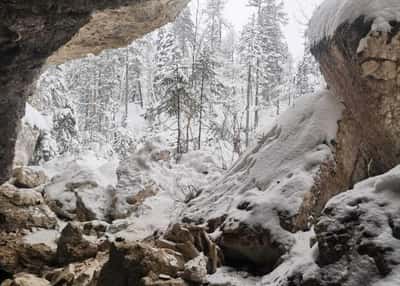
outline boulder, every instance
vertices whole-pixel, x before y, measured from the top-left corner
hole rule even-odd
[[[354,189],[333,197],[328,203],[315,227],[316,238],[317,242],[314,258],[314,264],[305,264],[305,267],[297,265],[297,269],[291,269],[294,273],[288,277],[286,286],[307,286],[311,285],[326,286],[390,285],[392,281],[398,281],[400,270],[400,243],[398,230],[400,221],[400,211],[398,207],[399,203],[400,167],[396,168],[380,176],[371,178],[355,185]]]
[[[202,252],[200,255],[184,264],[184,271],[182,275],[181,276],[184,280],[195,283],[199,284],[203,284],[207,282],[207,265],[208,259]]]
[[[43,274],[41,272],[55,264],[55,257],[56,251],[47,245],[45,244],[30,244],[22,242],[18,244],[18,248],[16,250],[18,261],[18,267],[14,270],[21,271],[28,271],[35,274]]]
[[[13,176],[15,179],[14,183],[17,187],[22,188],[35,188],[46,183],[47,183],[48,179],[46,175],[43,171],[39,170],[37,170],[27,167],[19,167],[13,170]]]
[[[101,184],[101,178],[97,172],[99,170],[94,170],[80,166],[77,162],[72,162],[67,169],[57,176],[53,177],[50,183],[46,185],[44,190],[46,202],[49,206],[60,218],[70,220],[76,220],[84,222],[88,221],[99,220],[107,221],[110,208],[112,188]]]
[[[0,187],[0,226],[2,230],[9,231],[15,231],[23,229],[30,229],[34,227],[38,228],[53,229],[57,226],[57,218],[47,205],[44,204],[41,194],[33,190],[27,189],[18,189],[14,186],[6,183]]]
[[[218,243],[224,255],[225,260],[225,264],[244,269],[255,274],[266,274],[272,271],[279,263],[282,256],[288,252],[288,246],[284,242],[274,238],[271,234],[270,230],[262,227],[261,225],[255,226],[248,225],[242,222],[236,222],[228,219],[221,227],[222,234],[219,238]]]
[[[3,286],[50,286],[51,284],[47,280],[40,278],[37,277],[31,274],[25,273],[19,273],[14,276],[14,279],[10,279],[5,281],[0,285]]]
[[[72,263],[63,268],[55,269],[48,272],[43,276],[53,285],[62,286],[93,286],[97,285],[97,281],[101,269],[104,265],[108,258],[108,255],[104,253],[99,253],[95,258],[91,258],[80,263]]]
[[[80,262],[89,258],[95,257],[98,252],[98,247],[84,238],[81,228],[76,224],[72,223],[68,223],[64,228],[61,233],[60,237],[57,243],[57,248],[56,259],[58,264],[63,265],[68,264],[74,262]]]
[[[224,259],[220,248],[212,240],[203,227],[187,224],[172,224],[160,240],[159,238],[156,242],[157,246],[174,250],[182,254],[186,262],[197,258],[203,253],[207,259],[207,273],[211,274],[215,273],[216,269],[221,266]]]
[[[124,242],[120,243],[114,243],[111,247],[110,254],[110,258],[101,271],[98,286],[116,286],[139,285],[143,285],[144,281],[148,281],[145,283],[152,283],[158,279],[159,275],[166,275],[172,278],[177,278],[179,272],[184,271],[184,260],[181,254],[172,250],[155,248],[148,244],[144,243],[131,243]],[[163,284],[153,284],[156,285],[165,285]],[[144,284],[147,285],[154,285],[152,284]]]

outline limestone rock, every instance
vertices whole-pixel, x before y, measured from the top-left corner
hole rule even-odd
[[[92,170],[83,168],[75,164],[71,164],[71,168],[62,173],[58,176],[54,177],[49,184],[47,184],[44,190],[46,202],[49,206],[61,219],[84,221],[102,220],[107,221],[111,198],[111,188],[100,184],[101,180],[96,172]]]
[[[140,285],[145,277],[150,276],[146,280],[150,282],[156,280],[160,274],[167,275],[173,278],[177,278],[178,272],[183,271],[184,267],[184,258],[178,253],[168,249],[161,249],[155,248],[148,244],[142,243],[125,243],[114,243],[111,247],[109,260],[105,265],[101,271],[98,286],[125,286],[130,284],[135,285]],[[163,285],[165,284],[153,284],[155,285]],[[154,285],[152,284],[145,284],[148,285]]]
[[[400,107],[398,81],[400,53],[400,40],[399,23],[392,23],[392,32],[377,32],[371,31],[371,22],[364,22],[363,19],[359,19],[352,24],[339,27],[332,39],[323,41],[317,44],[312,48],[312,52],[320,63],[322,72],[333,93],[343,101],[347,109],[349,116],[346,120],[352,120],[356,127],[356,133],[349,136],[356,136],[363,142],[358,151],[368,160],[369,167],[369,176],[380,174],[400,163],[400,143],[398,139],[400,134]]]
[[[95,258],[91,258],[80,263],[72,263],[67,266],[63,268],[52,270],[45,274],[45,278],[51,282],[51,285],[64,286],[96,286],[99,274],[101,269],[108,259],[108,255],[104,253],[99,253]]]
[[[5,183],[1,188],[1,193],[4,197],[8,198],[15,206],[23,207],[24,206],[30,207],[28,206],[35,206],[40,205],[44,203],[44,200],[42,194],[35,190],[31,189],[19,189],[12,185]]]
[[[265,274],[271,272],[277,265],[281,256],[287,252],[286,245],[281,241],[275,239],[271,235],[270,230],[265,229],[261,226],[249,226],[242,222],[233,222],[229,220],[222,225],[221,229],[222,233],[219,239],[218,244],[221,248],[225,258],[225,263],[232,266],[243,266],[248,268],[247,271],[259,274]]]
[[[315,285],[321,286],[336,285],[340,286],[373,285],[390,285],[390,281],[397,281],[400,268],[400,241],[397,233],[399,226],[400,219],[398,188],[400,181],[400,166],[380,176],[368,179],[355,185],[354,189],[339,195],[330,200],[323,212],[321,217],[315,227],[316,237],[318,242],[315,258],[315,262],[318,267],[311,266],[312,271],[302,270],[297,270],[293,276],[288,280],[293,282],[286,285],[304,286]],[[303,276],[304,272],[309,274]]]
[[[202,253],[200,255],[184,264],[184,271],[182,275],[181,276],[184,280],[196,283],[202,284],[206,282],[207,280],[207,262],[208,258]]]
[[[43,171],[39,170],[35,170],[31,168],[27,167],[19,167],[15,169],[14,168],[13,175],[15,179],[15,180],[14,184],[18,187],[23,188],[35,188],[46,183],[48,179],[46,175]]]
[[[15,276],[13,280],[7,280],[0,285],[2,286],[50,286],[50,284],[47,280],[40,278],[37,277],[33,275],[25,273],[20,273],[16,275]]]
[[[207,258],[207,273],[211,274],[215,273],[216,269],[221,266],[224,259],[221,251],[215,242],[213,242],[203,227],[186,224],[173,224],[166,232],[162,238],[157,240],[155,244],[161,247],[171,249],[182,254],[186,262],[195,259],[203,253]]]
[[[32,190],[21,190],[9,184],[0,185],[0,226],[3,230],[10,231],[14,231],[22,229],[29,229],[35,227],[49,229],[54,229],[57,224],[57,220],[53,212],[44,204],[40,194]]]
[[[19,243],[17,248],[18,262],[18,268],[15,270],[25,271],[29,271],[30,273],[41,274],[43,270],[55,264],[55,253],[56,255],[55,249],[50,248],[47,244],[35,244]]]
[[[79,262],[92,257],[96,256],[98,252],[98,247],[84,238],[82,232],[80,228],[77,224],[68,223],[66,227],[62,230],[61,235],[57,243],[57,251],[56,255],[57,261],[60,265],[64,265],[73,262]]]

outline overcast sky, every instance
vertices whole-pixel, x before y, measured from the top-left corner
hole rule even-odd
[[[286,11],[289,18],[289,24],[284,29],[285,34],[288,42],[290,51],[296,59],[300,58],[303,53],[303,41],[304,43],[303,35],[306,23],[312,14],[313,10],[324,0],[283,0],[285,3]],[[242,26],[246,23],[251,12],[250,8],[246,7],[248,0],[227,0],[226,11],[226,18],[235,26],[237,31],[239,32]]]

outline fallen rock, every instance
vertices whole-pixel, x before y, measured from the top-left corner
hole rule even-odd
[[[34,227],[38,228],[53,229],[57,226],[57,218],[47,205],[43,203],[43,200],[40,193],[33,190],[22,190],[6,183],[0,187],[0,226],[2,230],[9,231],[17,231],[23,229],[29,230]]]
[[[57,248],[56,259],[58,264],[63,265],[74,262],[80,262],[89,258],[95,257],[98,252],[98,247],[94,244],[85,239],[80,228],[77,224],[68,223],[66,227],[62,230],[61,235],[57,243]]]
[[[14,279],[10,279],[5,281],[0,285],[3,286],[50,286],[51,284],[46,280],[42,278],[39,278],[31,274],[25,273],[19,273],[14,276]]]
[[[205,228],[193,225],[185,224],[173,224],[166,232],[162,238],[157,240],[156,243],[159,247],[168,248],[178,252],[182,254],[186,262],[194,259],[198,257],[203,253],[207,258],[207,272],[211,274],[215,273],[216,269],[221,266],[224,259],[221,251],[217,244],[213,242],[205,230]]]
[[[207,258],[202,252],[200,255],[184,264],[184,271],[182,275],[181,276],[183,279],[187,281],[196,283],[201,284],[205,283],[207,280]]]
[[[15,179],[14,183],[16,187],[23,188],[35,188],[46,183],[47,183],[48,179],[46,175],[43,171],[39,170],[35,170],[31,168],[27,167],[19,167],[13,170],[13,176]]]
[[[46,269],[55,265],[55,257],[56,251],[45,244],[35,244],[19,243],[17,249],[18,267],[13,271],[28,271],[32,273],[40,275]]]
[[[72,263],[64,268],[57,269],[47,272],[44,276],[47,280],[51,282],[51,285],[64,286],[93,286],[97,285],[97,282],[100,271],[106,262],[108,258],[108,254],[103,253],[99,253],[95,258],[91,258],[80,263]]]
[[[288,250],[285,241],[279,241],[272,236],[270,230],[264,228],[260,225],[256,226],[251,226],[241,222],[233,221],[229,219],[221,226],[221,234],[218,240],[218,245],[220,246],[225,258],[225,264],[239,268],[258,274],[266,274],[272,271],[279,263],[280,259]]]
[[[181,254],[168,249],[161,249],[155,248],[148,244],[144,243],[131,243],[124,242],[120,243],[114,243],[111,247],[109,261],[106,263],[101,271],[98,286],[115,286],[138,285],[143,285],[144,281],[148,281],[145,283],[156,283],[160,274],[167,275],[173,278],[177,278],[179,272],[184,271],[184,260]],[[147,285],[171,285],[169,284],[144,284]]]
[[[35,190],[31,189],[19,189],[12,185],[6,183],[1,187],[2,193],[3,196],[7,198],[15,205],[19,207],[26,206],[32,206],[39,205],[43,204],[44,200],[42,194],[39,192]]]
[[[75,162],[71,162],[66,170],[59,175],[53,178],[49,184],[47,184],[44,190],[46,202],[53,211],[62,219],[83,221],[81,222],[99,220],[108,221],[108,214],[110,209],[111,199],[111,187],[106,186],[101,177],[100,171],[86,168],[81,166]]]

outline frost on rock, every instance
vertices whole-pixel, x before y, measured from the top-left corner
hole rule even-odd
[[[254,264],[264,266],[263,272],[270,271],[279,257],[293,245],[294,239],[290,232],[293,228],[293,220],[296,216],[306,193],[312,188],[321,164],[328,159],[332,159],[334,142],[337,130],[337,123],[341,116],[343,106],[330,92],[326,91],[314,96],[305,97],[299,100],[295,108],[284,113],[277,121],[273,128],[260,138],[257,144],[241,157],[224,178],[205,190],[200,196],[192,202],[184,214],[189,219],[200,223],[208,221],[211,232],[219,227],[220,245],[223,249],[225,255],[231,256],[233,260],[249,260],[252,269]],[[267,240],[257,246],[260,236]],[[265,261],[273,256],[277,257],[272,261]]]
[[[309,25],[308,35],[312,44],[317,44],[324,39],[332,37],[338,28],[343,24],[351,24],[359,18],[363,16],[365,21],[373,21],[372,27],[372,31],[390,32],[391,28],[390,22],[395,21],[400,22],[400,2],[397,0],[325,0],[319,7],[314,14]]]

